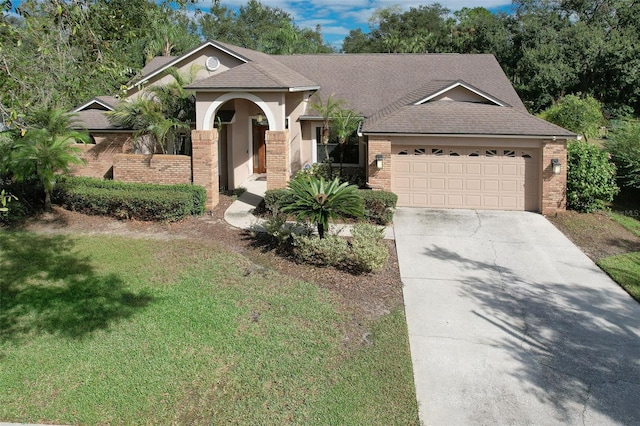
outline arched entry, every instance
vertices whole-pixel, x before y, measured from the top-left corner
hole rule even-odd
[[[261,174],[267,172],[266,132],[284,126],[279,123],[284,121],[284,107],[273,94],[267,94],[265,98],[250,93],[240,92],[232,92],[217,96],[211,100],[201,121],[197,125],[205,130],[218,128],[220,136],[218,155],[218,159],[221,187],[232,189],[238,187],[253,174]],[[227,119],[220,120],[220,116]]]

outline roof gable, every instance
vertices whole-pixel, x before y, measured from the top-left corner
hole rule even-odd
[[[116,105],[119,101],[117,98],[109,96],[99,96],[94,98],[82,105],[71,111],[75,113],[82,111],[87,110],[93,110],[110,111],[114,110]]]
[[[423,98],[422,98],[412,104],[419,105],[429,102],[446,99],[460,101],[487,103],[493,104],[499,106],[507,106],[506,103],[471,85],[460,80],[445,86]]]
[[[174,56],[156,57],[151,60],[148,65],[143,68],[141,73],[142,75],[127,89],[130,90],[149,80],[159,76],[168,69],[192,57],[194,58],[207,48],[213,48],[226,54],[234,58],[242,63],[246,63],[249,61],[247,58],[231,49],[229,45],[211,41],[208,41],[180,56]]]

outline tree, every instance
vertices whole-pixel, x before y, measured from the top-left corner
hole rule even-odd
[[[320,115],[322,122],[322,128],[321,141],[324,146],[325,154],[325,160],[328,164],[330,173],[329,175],[332,176],[331,164],[332,164],[328,149],[328,144],[330,136],[330,126],[332,119],[346,102],[343,100],[335,99],[333,93],[327,97],[326,101],[323,101],[319,95],[316,96],[316,100],[310,104],[311,110],[315,111]]]
[[[340,175],[342,175],[342,170],[343,166],[345,145],[347,138],[357,131],[359,125],[362,120],[361,116],[351,109],[338,108],[334,113],[332,120],[332,125],[337,135],[340,148]]]
[[[618,179],[622,186],[633,188],[640,189],[640,121],[628,119],[618,122],[613,126],[605,143],[605,148],[610,152],[612,159],[618,170]]]
[[[342,218],[347,216],[362,217],[364,213],[363,198],[359,195],[357,186],[345,182],[340,184],[338,177],[329,183],[322,178],[318,179],[313,177],[303,177],[290,181],[289,186],[293,194],[294,202],[283,207],[282,212],[295,214],[298,220],[304,220],[308,219],[317,226],[319,237],[324,238],[325,232],[328,228],[330,219]]]
[[[55,186],[57,174],[70,172],[70,165],[84,163],[80,156],[81,152],[75,144],[79,142],[87,143],[89,139],[88,132],[73,130],[74,116],[60,109],[38,110],[27,118],[29,126],[24,134],[16,136],[10,156],[10,169],[14,174],[15,178],[21,180],[35,174],[43,184],[45,199],[45,210],[51,211],[51,194]]]
[[[251,0],[235,12],[224,6],[217,4],[212,7],[209,12],[202,15],[198,20],[203,36],[208,39],[213,39],[271,54],[318,53],[326,53],[334,51],[324,43],[319,26],[314,30],[298,28],[290,14],[279,8],[267,6],[256,0]]]
[[[576,95],[567,95],[555,104],[540,113],[539,116],[548,121],[578,134],[582,135],[586,138],[590,138],[598,136],[600,127],[604,124],[604,118],[601,109],[601,104],[591,96],[581,98]]]
[[[195,97],[193,93],[183,88],[194,80],[199,67],[192,67],[188,73],[183,74],[173,67],[167,70],[166,74],[173,76],[173,82],[164,85],[152,86],[143,91],[137,99],[120,102],[114,110],[106,113],[113,124],[124,128],[136,130],[135,137],[137,145],[136,151],[152,154],[156,152],[166,153],[170,152],[177,153],[181,152],[177,136],[183,133],[188,139],[191,124],[195,119]]]

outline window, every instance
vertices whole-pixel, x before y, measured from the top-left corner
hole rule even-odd
[[[431,154],[437,156],[442,156],[443,154],[443,149],[438,148],[434,148],[431,150]]]
[[[332,160],[332,163],[340,163],[341,148],[344,148],[343,155],[343,164],[347,164],[360,165],[360,148],[359,139],[356,132],[355,132],[348,137],[343,147],[338,142],[338,138],[333,128],[330,128],[329,141],[326,148]],[[325,147],[322,141],[322,127],[318,126],[316,129],[316,158],[318,163],[324,162],[326,157]]]
[[[514,150],[503,150],[503,154],[504,156],[514,158],[516,155]]]
[[[479,155],[479,150],[474,150],[476,151],[473,151],[469,153],[469,157],[479,157],[480,153]]]
[[[492,149],[490,150],[486,150],[485,152],[485,156],[488,157],[493,157],[497,156],[497,151],[496,149]]]
[[[449,156],[460,156],[460,155],[457,151],[453,150],[449,150]]]
[[[426,153],[426,149],[424,148],[417,148],[415,149],[414,150],[414,155],[425,155]]]
[[[408,155],[408,150],[406,149],[399,151],[397,155]]]

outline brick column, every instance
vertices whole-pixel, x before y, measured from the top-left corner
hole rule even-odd
[[[380,190],[391,191],[391,141],[386,139],[376,139],[369,137],[367,153],[368,153],[367,168],[367,183],[371,188]],[[376,163],[376,154],[383,154],[383,165],[382,169],[378,169]]]
[[[218,162],[218,133],[216,129],[213,130],[195,130],[191,132],[192,148],[192,167],[193,183],[204,187],[207,193],[206,210],[212,210],[219,202],[219,185]]]
[[[566,140],[562,140],[552,141],[548,140],[543,142],[542,155],[542,190],[541,213],[545,215],[552,214],[566,210],[566,194],[567,172],[567,161]],[[553,158],[559,159],[561,166],[561,172],[558,176],[553,174],[551,162]]]
[[[267,177],[267,189],[274,189],[286,187],[289,180],[289,130],[282,131],[266,131],[266,155]]]

